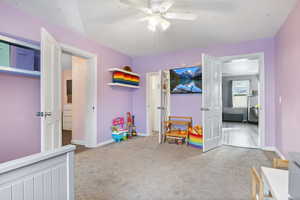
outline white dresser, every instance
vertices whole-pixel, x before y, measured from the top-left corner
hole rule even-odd
[[[64,104],[63,111],[63,130],[72,130],[72,104],[66,104],[65,106]]]

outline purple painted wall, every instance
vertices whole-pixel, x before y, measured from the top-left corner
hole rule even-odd
[[[35,112],[40,109],[40,79],[36,78],[27,77],[11,75],[0,73],[0,90],[1,94],[0,101],[0,137],[0,163],[9,160],[11,160],[38,152],[40,149],[40,122],[39,118],[35,117]]]
[[[274,73],[274,39],[262,39],[260,40],[250,41],[237,44],[214,46],[203,49],[195,49],[170,53],[162,55],[138,57],[133,58],[133,66],[142,76],[141,89],[135,91],[133,97],[133,111],[137,118],[136,122],[140,132],[146,133],[146,109],[145,102],[146,98],[145,79],[146,72],[154,72],[163,69],[167,69],[184,65],[192,65],[201,63],[201,54],[204,53],[216,56],[226,56],[264,52],[265,58],[266,102],[266,131],[267,129],[266,138],[266,145],[275,145],[275,130],[274,123],[275,119],[274,114],[275,107],[274,100],[274,79],[273,81]],[[171,113],[175,115],[183,115],[192,116],[197,124],[201,121],[201,114],[200,110],[201,104],[201,95],[189,94],[191,95],[172,95],[171,100]]]
[[[275,38],[244,42],[237,44],[215,46],[203,49],[194,49],[153,56],[138,57],[131,59],[127,56],[89,40],[80,34],[44,22],[5,4],[0,3],[0,32],[6,33],[36,41],[40,41],[40,28],[44,27],[56,37],[58,41],[89,51],[98,55],[98,73],[99,77],[98,88],[98,143],[110,139],[110,126],[112,118],[122,115],[128,111],[133,111],[136,116],[136,122],[139,132],[146,132],[146,113],[145,104],[146,100],[145,79],[146,73],[184,65],[192,65],[201,63],[201,54],[205,53],[217,56],[226,56],[261,52],[265,53],[266,104],[266,145],[271,146],[275,145],[285,153],[289,151],[300,151],[300,136],[296,133],[299,128],[300,98],[299,93],[300,89],[298,59],[300,55],[300,39],[299,35],[300,19],[300,7],[299,3]],[[20,110],[28,117],[33,116],[35,111],[39,109],[39,81],[36,79],[10,75],[0,74],[0,90],[1,94],[0,103],[1,112],[6,114],[0,116],[1,137],[0,144],[0,162],[30,154],[39,151],[40,143],[39,121],[35,117],[28,121],[19,119],[18,128],[10,124],[15,123],[16,114]],[[107,87],[106,83],[110,82],[111,76],[107,69],[116,66],[129,65],[132,64],[135,71],[142,74],[141,88],[133,91],[129,89]],[[201,120],[201,94],[193,95],[172,95],[171,101],[172,115],[191,115],[198,124]],[[26,108],[20,103],[19,99],[29,104]],[[281,95],[282,103],[278,101]],[[275,131],[277,139],[275,141]],[[14,104],[14,106],[6,106]]]
[[[98,139],[98,143],[111,139],[110,127],[112,118],[122,115],[129,111],[132,111],[132,97],[131,90],[123,89],[115,89],[105,85],[110,81],[111,76],[107,69],[116,66],[131,65],[131,58],[125,55],[103,46],[89,39],[78,33],[47,23],[4,3],[0,3],[0,32],[7,33],[19,37],[35,41],[40,41],[40,31],[41,27],[46,28],[58,41],[90,52],[98,55]],[[31,131],[18,131],[19,137],[23,140],[15,140],[7,145],[7,141],[11,138],[11,134],[16,131],[15,126],[1,126],[1,138],[0,140],[1,154],[0,160],[6,160],[10,158],[17,158],[31,153],[38,152],[40,144],[40,131],[37,127],[40,125],[38,120],[33,119],[31,123],[18,125],[22,130],[25,128]],[[1,81],[4,80],[1,85],[1,97],[8,94],[5,88],[11,85],[15,85],[20,90],[26,92],[24,95],[32,98],[39,94],[39,81],[32,82],[20,81],[15,83],[16,77],[1,74]],[[37,109],[38,102],[29,102],[27,109],[32,111],[26,115],[31,118],[39,109]],[[19,113],[20,109],[18,112],[7,112],[6,115],[0,115],[0,123],[6,123],[6,118],[11,118]],[[15,146],[25,149],[27,143],[31,147],[26,151],[21,151]],[[1,101],[1,107],[9,103],[5,102]],[[21,96],[18,103],[22,106]],[[7,96],[8,101],[11,96]],[[5,150],[1,148],[5,146]]]
[[[299,80],[300,70],[299,62],[300,54],[300,39],[299,35],[300,31],[300,2],[299,2],[288,18],[284,25],[282,26],[275,39],[276,59],[276,72],[275,76],[276,84],[276,111],[277,115],[275,124],[277,133],[276,134],[277,138],[276,143],[277,148],[286,155],[289,152],[293,151],[300,152],[300,133],[299,135],[300,125],[299,121],[300,117],[300,78]],[[281,105],[279,100],[280,96],[282,100]]]

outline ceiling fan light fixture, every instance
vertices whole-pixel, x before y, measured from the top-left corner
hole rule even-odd
[[[156,32],[156,26],[154,26],[150,24],[149,23],[147,27],[150,31],[155,32]]]
[[[166,31],[170,26],[170,22],[169,22],[166,20],[162,20],[160,24],[161,27],[163,31]]]
[[[152,16],[154,17],[149,17],[146,19],[148,22],[148,29],[153,32],[154,32],[158,29],[156,28],[160,28],[164,31],[167,30],[170,26],[170,22],[164,19],[159,16]]]

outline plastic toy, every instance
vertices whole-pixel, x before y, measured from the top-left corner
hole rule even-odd
[[[199,125],[196,126],[192,128],[189,128],[189,137],[188,144],[191,146],[202,149],[203,147],[203,130],[201,126]]]
[[[112,131],[112,137],[115,141],[116,142],[121,142],[121,140],[125,140],[127,139],[128,129],[124,129],[124,119],[123,117],[119,117],[115,119],[114,119],[112,123],[114,125],[111,127]]]

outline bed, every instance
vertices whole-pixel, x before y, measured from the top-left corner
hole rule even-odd
[[[237,108],[227,107],[223,107],[222,117],[223,121],[232,122],[240,122],[247,121],[247,108]]]

